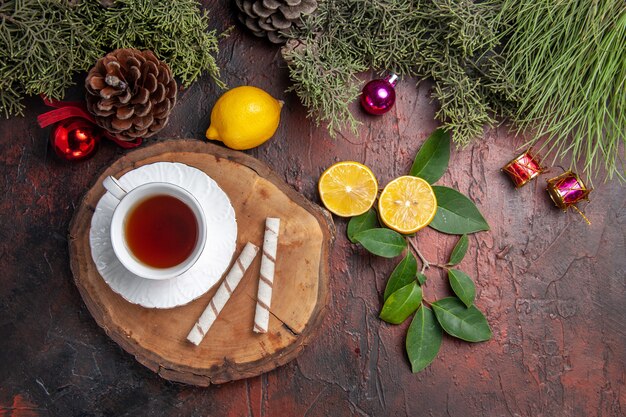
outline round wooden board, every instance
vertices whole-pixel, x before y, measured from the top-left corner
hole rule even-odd
[[[329,252],[334,238],[334,225],[329,214],[294,190],[261,162],[245,154],[200,141],[179,139],[161,142],[127,153],[103,172],[86,195],[74,215],[70,228],[70,262],[75,282],[91,314],[108,335],[141,363],[168,380],[202,386],[206,386],[258,375],[287,363],[298,355],[320,325],[326,308],[328,291]],[[187,334],[216,291],[217,286],[198,299],[184,306],[166,310],[148,309],[129,303],[111,290],[98,273],[91,257],[89,238],[91,218],[97,203],[104,193],[101,180],[108,175],[120,176],[136,167],[160,161],[180,162],[202,170],[214,179],[228,195],[235,209],[238,225],[237,255],[248,240],[262,246],[265,217],[281,217],[281,234],[279,239],[271,314],[268,333],[261,335],[252,332],[260,259],[258,255],[201,344],[197,347],[185,340]]]

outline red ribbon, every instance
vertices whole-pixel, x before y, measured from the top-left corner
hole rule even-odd
[[[85,105],[81,102],[66,102],[52,101],[44,97],[41,97],[46,105],[56,109],[42,114],[37,117],[38,124],[43,128],[66,119],[75,117],[87,120],[95,126],[97,126],[94,118],[86,109]],[[127,149],[136,148],[142,144],[142,138],[137,138],[132,141],[124,141],[117,138],[105,130],[101,128],[103,136],[112,141],[122,148]]]

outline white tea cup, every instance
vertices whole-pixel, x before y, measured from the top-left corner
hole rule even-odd
[[[156,182],[146,183],[129,190],[125,189],[115,177],[109,176],[103,180],[103,187],[115,198],[119,201],[113,212],[110,231],[112,246],[116,256],[124,267],[133,274],[143,278],[158,280],[168,279],[181,275],[192,267],[200,257],[204,249],[207,238],[207,231],[206,220],[203,208],[198,201],[191,193],[179,186],[168,182]],[[195,244],[189,256],[177,265],[162,268],[149,265],[136,258],[129,246],[126,234],[126,226],[129,216],[136,207],[150,198],[163,195],[173,197],[186,205],[192,212],[197,223],[197,236]]]

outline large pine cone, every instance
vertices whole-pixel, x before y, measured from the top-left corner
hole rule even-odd
[[[130,49],[118,49],[101,58],[89,72],[85,82],[87,93],[86,97],[88,110],[93,114],[98,125],[105,129],[121,140],[130,141],[140,137],[145,138],[152,136],[163,128],[176,101],[177,85],[168,66],[157,58],[151,51],[142,51]]]
[[[240,21],[258,37],[267,37],[272,43],[282,44],[288,39],[280,33],[288,33],[294,27],[300,26],[302,18],[314,12],[317,8],[317,0],[234,0],[239,10],[238,17]]]

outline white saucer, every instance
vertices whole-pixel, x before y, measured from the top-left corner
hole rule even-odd
[[[165,280],[154,280],[141,278],[125,269],[114,254],[110,237],[110,225],[113,213],[118,201],[108,191],[99,201],[91,221],[90,240],[92,258],[100,274],[111,289],[129,302],[149,308],[171,308],[187,304],[205,293],[217,283],[229,265],[235,250],[237,234],[237,227],[234,210],[228,197],[215,181],[200,170],[180,163],[158,162],[135,169],[125,174],[119,180],[122,185],[131,189],[144,183],[163,181],[170,182],[186,189],[197,198],[205,212],[207,223],[207,241],[204,251],[194,266],[180,276]]]

